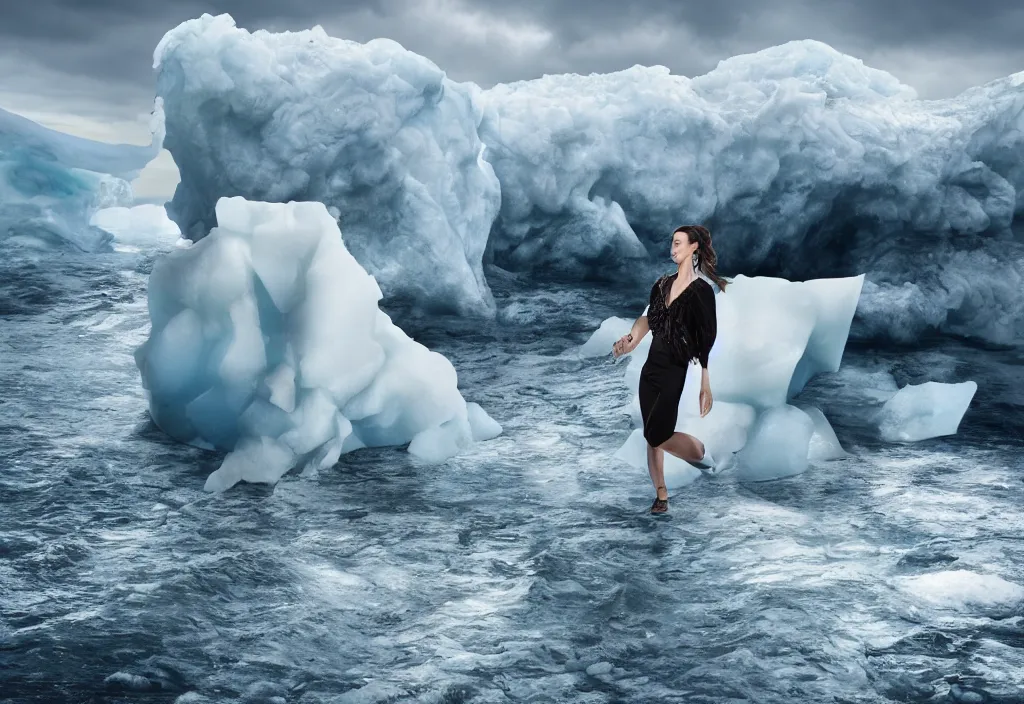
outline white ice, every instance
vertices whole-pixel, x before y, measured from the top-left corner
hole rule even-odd
[[[130,182],[159,153],[163,139],[163,104],[157,99],[151,123],[153,140],[150,146],[113,145],[77,137],[46,128],[26,118],[0,109],[0,239],[4,244],[40,250],[67,249],[90,251],[109,250],[112,239],[111,233],[90,224],[90,217],[104,207],[130,205],[132,201]]]
[[[900,80],[818,41],[801,40],[726,59],[707,74],[688,79],[658,65],[592,75],[554,75],[481,89],[474,84],[452,82],[438,66],[386,39],[360,43],[331,38],[320,28],[294,33],[245,32],[223,15],[190,20],[168,32],[156,49],[157,91],[167,104],[167,144],[183,178],[171,205],[172,216],[189,238],[202,237],[214,223],[213,203],[224,194],[271,201],[318,200],[338,209],[353,255],[379,279],[386,295],[407,296],[422,305],[492,315],[495,307],[481,269],[488,262],[512,271],[553,271],[563,276],[639,276],[635,261],[667,254],[668,233],[682,222],[712,222],[720,261],[727,272],[770,270],[791,280],[831,278],[853,270],[867,273],[858,310],[859,334],[910,341],[932,328],[1010,343],[1024,335],[1024,245],[1011,232],[1011,223],[1024,209],[1024,131],[1020,73],[946,99],[923,101]],[[811,341],[805,367],[792,376],[796,385],[833,352]]]
[[[496,308],[482,269],[485,246],[500,200],[499,186],[476,129],[481,118],[476,86],[452,82],[437,65],[385,38],[363,44],[330,37],[319,27],[295,33],[250,32],[236,27],[230,15],[202,16],[169,31],[156,48],[157,92],[166,103],[168,147],[182,177],[168,211],[189,239],[200,239],[216,222],[214,206],[220,196],[239,195],[264,202],[319,201],[338,210],[347,246],[360,264],[377,278],[386,296],[406,297],[427,308],[493,315]]]
[[[916,385],[911,384],[903,387],[883,405],[876,418],[881,436],[884,440],[908,442],[955,434],[964,415],[977,390],[977,383],[971,380],[958,383],[944,383],[931,381]]]
[[[782,478],[799,474],[807,470],[811,438],[814,432],[814,421],[799,408],[786,404],[765,410],[759,416],[749,435],[748,440],[739,454],[736,473],[738,479],[748,481],[762,481]]]
[[[227,15],[203,15],[169,31],[155,51],[159,95],[167,101],[167,143],[182,177],[169,210],[187,237],[200,238],[213,226],[216,197],[240,194],[259,201],[318,200],[338,209],[352,255],[380,280],[386,296],[406,296],[424,306],[493,315],[496,310],[481,268],[490,263],[515,271],[553,270],[563,275],[639,276],[636,261],[667,254],[670,231],[683,222],[712,222],[720,262],[728,272],[771,270],[791,280],[836,277],[852,270],[865,272],[857,334],[910,341],[933,328],[1009,343],[1024,335],[1024,246],[1010,228],[1024,207],[1020,73],[943,100],[922,100],[894,77],[818,41],[803,40],[731,57],[702,77],[673,76],[666,67],[636,67],[612,74],[555,75],[488,88],[450,81],[436,64],[386,39],[360,43],[331,38],[320,28],[294,33],[245,32]],[[830,352],[811,343],[808,363]]]
[[[105,208],[93,213],[89,224],[113,235],[115,242],[135,248],[148,249],[175,244],[181,239],[179,227],[167,217],[165,206],[156,204],[141,204],[130,207],[118,206]]]
[[[579,353],[581,357],[598,357],[607,355],[616,341],[629,332],[635,320],[618,317],[612,317],[603,321],[600,326],[580,348]]]
[[[335,220],[322,203],[259,203],[237,197],[220,199],[216,207],[219,226],[190,247],[172,250],[154,263],[149,286],[150,336],[135,354],[155,422],[174,439],[204,447],[230,451],[220,467],[206,481],[207,490],[224,490],[241,481],[273,483],[294,467],[310,473],[333,465],[342,454],[361,447],[409,444],[409,453],[436,463],[500,433],[502,428],[476,404],[467,404],[457,388],[457,374],[447,359],[409,338],[377,306],[382,294],[377,284],[347,250]]]
[[[842,447],[833,429],[821,410],[813,406],[799,405],[798,408],[802,411],[812,420],[813,432],[809,442],[808,457],[810,461],[822,461],[842,458],[849,455]]]
[[[851,269],[868,273],[860,310],[869,332],[909,341],[931,326],[1009,342],[1024,334],[1024,319],[1014,313],[1024,305],[1024,246],[1009,233],[1012,220],[1024,211],[1022,73],[992,82],[951,99],[922,101],[895,77],[818,41],[802,40],[723,60],[709,73],[693,78],[671,74],[667,68],[637,66],[611,74],[557,75],[495,86],[483,93],[486,107],[480,133],[502,186],[501,208],[490,243],[497,264],[514,271],[553,268],[569,273],[589,268],[601,271],[648,251],[667,256],[669,232],[679,224],[715,222],[713,233],[720,261],[733,273],[771,264],[788,279],[826,278]],[[978,246],[963,248],[955,235],[977,237]]]
[[[779,278],[738,276],[716,298],[717,338],[709,356],[708,371],[714,401],[712,409],[704,418],[699,414],[700,366],[689,364],[675,429],[698,437],[720,465],[736,464],[737,476],[745,480],[760,481],[799,474],[807,469],[809,462],[836,459],[846,455],[822,411],[811,406],[797,407],[788,403],[815,374],[838,371],[864,276],[793,283]],[[636,467],[647,466],[637,390],[641,369],[648,355],[652,337],[649,333],[629,356],[624,380],[633,397],[628,409],[636,429],[615,456]],[[631,328],[633,320],[617,317],[605,320],[580,349],[582,357],[610,353],[612,343]],[[677,464],[693,471],[675,470],[678,485],[699,476],[696,469],[666,453],[666,469]]]

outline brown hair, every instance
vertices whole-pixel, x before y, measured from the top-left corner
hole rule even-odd
[[[683,225],[673,231],[673,235],[679,232],[686,233],[691,243],[698,242],[697,256],[698,260],[698,268],[724,292],[728,281],[716,272],[717,256],[712,246],[710,230],[700,225]]]

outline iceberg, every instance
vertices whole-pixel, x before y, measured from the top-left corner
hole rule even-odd
[[[920,384],[904,386],[883,405],[876,417],[881,437],[889,442],[911,442],[936,437],[955,434],[964,415],[977,390],[977,382],[971,381],[950,384],[931,381]]]
[[[769,274],[793,280],[832,278],[857,270],[868,273],[858,313],[864,323],[857,334],[911,342],[930,328],[1008,343],[1024,334],[1024,244],[1010,229],[1024,211],[1024,73],[997,80],[950,99],[924,101],[889,73],[871,68],[821,42],[806,39],[727,59],[707,74],[693,78],[671,74],[667,68],[638,66],[609,74],[556,75],[495,86],[483,93],[485,112],[479,131],[502,187],[502,201],[489,246],[495,264],[513,271],[555,270],[565,275],[628,274],[644,250],[667,257],[670,231],[687,221],[709,224],[724,271]]]
[[[150,146],[113,145],[77,137],[46,128],[26,118],[0,109],[0,239],[5,245],[37,250],[74,250],[92,252],[109,250],[113,237],[109,232],[90,224],[91,217],[101,208],[131,205],[132,193],[130,183],[160,151],[163,139],[163,103],[157,98],[151,122],[153,140]]]
[[[712,409],[704,418],[699,415],[700,367],[694,363],[688,366],[675,429],[699,437],[722,467],[736,464],[739,479],[761,481],[799,474],[807,469],[809,462],[836,459],[846,455],[822,411],[811,406],[798,407],[789,403],[816,374],[838,371],[864,279],[863,275],[846,278],[792,282],[777,278],[736,276],[725,292],[716,293],[718,333],[707,364],[714,401]],[[639,376],[652,340],[649,333],[631,354],[624,376],[632,397],[628,410],[636,429],[614,456],[636,467],[646,467],[646,446],[643,440],[638,395]],[[581,357],[595,356],[601,346],[608,355],[613,341],[630,328],[632,321],[617,317],[605,320],[580,349]],[[666,473],[673,464],[677,487],[697,477],[700,471],[666,454]]]
[[[158,93],[166,106],[166,145],[182,177],[167,210],[187,238],[200,241],[218,223],[215,205],[223,195],[270,202],[317,201],[337,210],[349,252],[377,279],[388,298],[405,298],[427,309],[493,316],[496,308],[483,272],[483,258],[489,232],[500,203],[499,185],[477,131],[481,115],[477,87],[450,81],[435,64],[384,38],[363,44],[329,37],[321,27],[295,33],[246,32],[228,15],[203,15],[168,31],[154,51]]]
[[[191,246],[171,250],[155,262],[149,281],[150,336],[135,352],[153,421],[172,438],[197,446],[229,452],[221,465],[206,481],[208,491],[224,491],[240,481],[273,483],[294,468],[309,474],[336,464],[341,454],[364,447],[409,444],[408,452],[428,462],[440,462],[478,442],[500,435],[501,426],[476,404],[466,402],[457,388],[457,373],[446,358],[409,338],[377,305],[383,295],[374,278],[361,267],[344,244],[336,221],[321,202],[261,203],[234,196],[217,201],[217,227]]]
[[[362,44],[330,38],[320,27],[296,33],[244,32],[227,15],[203,16],[168,31],[156,50],[157,92],[167,104],[167,143],[183,179],[168,209],[186,237],[200,239],[215,223],[216,198],[237,195],[265,201],[317,200],[337,209],[352,252],[389,295],[408,297],[425,306],[491,316],[496,313],[483,268],[573,279],[643,277],[651,258],[667,255],[671,230],[687,221],[710,226],[723,270],[810,281],[866,273],[853,336],[910,342],[932,329],[1010,343],[1024,335],[1024,243],[1014,231],[1024,210],[1024,73],[1009,76],[944,100],[922,100],[896,78],[815,40],[796,41],[727,59],[705,75],[689,78],[657,65],[588,76],[562,74],[482,88],[450,81],[438,66],[386,39]],[[828,351],[812,343],[796,384]]]

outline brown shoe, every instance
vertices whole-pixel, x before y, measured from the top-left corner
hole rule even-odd
[[[656,498],[653,503],[650,510],[651,514],[660,514],[668,512],[668,498],[664,499]]]

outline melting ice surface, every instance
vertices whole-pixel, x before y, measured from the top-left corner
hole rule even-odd
[[[46,128],[26,118],[0,109],[0,241],[5,246],[47,250],[56,249],[99,251],[108,249],[113,238],[110,233],[90,223],[90,219],[98,209],[131,204],[132,194],[129,182],[160,152],[163,135],[162,101],[157,99],[152,121],[153,143],[149,146],[113,145],[76,137]]]
[[[457,374],[449,361],[405,335],[378,306],[380,288],[347,251],[335,221],[322,203],[252,203],[238,197],[221,199],[217,205],[218,226],[194,245],[165,254],[154,266],[148,287],[152,335],[135,353],[155,421],[166,433],[183,442],[231,451],[205,484],[211,490],[225,490],[241,480],[273,483],[295,466],[309,473],[335,465],[342,453],[369,446],[407,444],[411,453],[434,462],[445,460],[475,441],[494,438],[502,429],[476,404],[467,404],[457,388]]]
[[[191,20],[168,32],[156,52],[159,94],[167,104],[167,145],[182,173],[171,211],[184,232],[200,238],[213,224],[213,204],[224,194],[263,200],[320,200],[338,208],[352,253],[380,282],[386,296],[411,295],[422,305],[491,315],[495,312],[480,261],[517,271],[554,273],[562,277],[646,277],[637,261],[668,251],[668,235],[681,221],[712,222],[718,257],[734,272],[755,272],[801,280],[865,274],[856,334],[911,342],[934,328],[1008,344],[1024,335],[1019,311],[1024,301],[1024,245],[1014,232],[1024,199],[1024,74],[1011,75],[947,100],[922,101],[896,78],[817,41],[798,41],[725,60],[705,76],[674,76],[664,67],[635,67],[611,74],[555,75],[482,89],[450,81],[435,64],[385,39],[362,44],[330,38],[319,28],[299,33],[248,33],[224,15]]]

